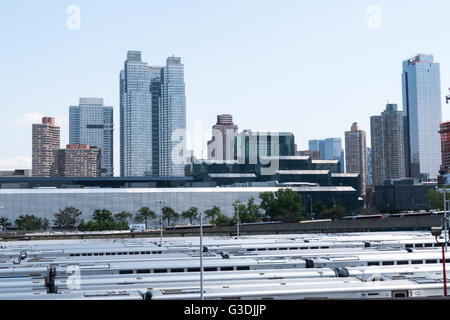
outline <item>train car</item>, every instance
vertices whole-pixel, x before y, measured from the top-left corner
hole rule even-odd
[[[95,264],[90,264],[71,266],[59,266],[55,267],[55,276],[70,275],[75,272],[79,272],[82,275],[121,274],[179,273],[200,272],[200,263],[199,259],[191,259],[187,260],[156,261],[138,262],[131,262]],[[219,259],[207,259],[203,261],[204,272],[227,271],[263,270],[272,269],[282,269],[305,268],[306,264],[304,260],[300,259]]]
[[[231,299],[236,300],[246,300],[311,299],[369,299],[392,298],[425,297],[443,297],[443,285],[442,281],[425,277],[417,277],[404,280],[393,280],[377,282],[363,282],[356,278],[348,278],[333,283],[317,281],[309,283],[293,282],[285,280],[281,280],[276,283],[262,287],[258,286],[252,286],[251,282],[246,285],[239,285],[227,284],[220,287],[204,287],[204,299],[209,300],[218,299],[227,300]],[[200,290],[196,288],[176,289],[171,288],[167,289],[152,289],[147,292],[147,297],[152,300],[193,300],[200,299]]]
[[[373,254],[342,256],[314,257],[305,259],[307,268],[321,268],[319,267],[334,268],[354,267],[363,266],[383,266],[406,265],[413,265],[436,264],[442,263],[442,254],[440,250],[430,250],[428,251],[400,252],[380,254],[381,253]],[[450,259],[446,259],[446,263],[450,262]]]
[[[82,292],[58,293],[54,294],[43,292],[22,292],[10,294],[0,294],[0,300],[143,300],[144,298],[140,291],[134,291],[121,290],[117,291],[102,291]]]
[[[151,287],[164,286],[170,284],[176,284],[193,283],[198,284],[200,276],[200,272],[191,272],[189,273],[146,274],[110,275],[82,275],[78,284],[78,290],[90,290],[93,288],[114,288],[118,287],[138,289]],[[265,270],[233,271],[204,272],[204,282],[218,281],[222,283],[239,280],[242,281],[280,279],[320,278],[324,277],[329,278],[336,278],[337,274],[334,270],[327,268],[319,269],[269,269]],[[71,290],[73,284],[69,281],[69,276],[56,276],[54,282],[58,292],[62,290]]]

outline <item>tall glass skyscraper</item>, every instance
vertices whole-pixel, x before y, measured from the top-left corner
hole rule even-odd
[[[76,145],[85,144],[100,150],[101,164],[101,176],[113,176],[113,107],[103,106],[103,98],[80,98],[78,106],[69,106],[69,144]]]
[[[164,67],[154,66],[149,66],[151,82],[150,83],[150,90],[152,99],[151,104],[152,102],[152,169],[151,176],[159,176],[159,155],[160,157],[159,148],[159,128],[160,103],[161,93],[161,73]]]
[[[161,70],[161,94],[159,106],[159,176],[184,176],[184,169],[187,157],[186,144],[186,103],[184,73],[184,66],[181,62],[181,58],[177,57],[169,57],[166,62],[166,66]]]
[[[439,137],[440,123],[442,119],[441,104],[440,64],[433,61],[433,55],[418,54],[417,56],[403,62],[402,86],[403,88],[403,100],[404,110],[403,110],[405,133],[405,155],[407,166],[406,170],[408,175],[414,178],[428,178],[433,179],[437,178],[441,162],[440,135]]]
[[[148,64],[141,61],[141,51],[129,51],[123,69],[120,74],[120,155],[121,177],[134,176],[143,176],[147,173],[152,171],[152,97],[150,89],[151,79],[151,74]]]

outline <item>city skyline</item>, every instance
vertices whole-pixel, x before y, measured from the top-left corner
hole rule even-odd
[[[43,115],[54,116],[61,129],[62,146],[68,143],[68,116],[65,109],[81,96],[104,97],[106,105],[114,106],[114,118],[118,119],[117,71],[127,50],[136,49],[145,53],[145,60],[162,64],[162,57],[176,55],[181,57],[186,67],[187,117],[189,133],[197,120],[202,122],[202,132],[208,132],[217,114],[231,113],[242,129],[269,129],[294,132],[300,150],[306,149],[308,139],[320,139],[330,137],[344,137],[345,130],[356,120],[364,130],[369,131],[370,116],[379,112],[379,106],[387,100],[398,104],[401,111],[401,62],[420,52],[432,53],[441,64],[443,96],[450,80],[450,70],[447,66],[445,57],[450,55],[442,40],[431,32],[446,28],[447,22],[438,15],[431,26],[422,27],[414,37],[408,34],[402,39],[395,37],[408,28],[413,34],[416,27],[401,15],[396,15],[402,7],[394,4],[379,4],[382,11],[381,30],[370,30],[366,24],[368,17],[366,10],[369,4],[335,4],[325,1],[327,6],[312,6],[307,10],[318,15],[321,22],[326,19],[332,23],[348,20],[345,24],[333,30],[319,26],[316,32],[320,41],[307,38],[302,32],[304,26],[311,22],[308,17],[304,23],[289,20],[265,36],[273,49],[269,53],[251,48],[240,38],[236,39],[241,55],[231,54],[220,65],[216,63],[222,45],[213,50],[214,56],[203,46],[195,49],[179,36],[164,40],[160,36],[150,42],[136,39],[150,26],[136,21],[142,28],[136,37],[119,44],[107,45],[101,50],[92,50],[104,44],[101,28],[92,24],[92,18],[99,14],[100,5],[79,1],[83,19],[80,30],[68,30],[65,25],[66,20],[65,5],[49,6],[47,14],[38,6],[31,4],[40,19],[61,12],[60,20],[43,23],[42,28],[56,35],[53,42],[46,41],[47,50],[37,47],[30,52],[45,65],[49,58],[65,67],[64,75],[51,70],[50,75],[36,81],[33,74],[39,74],[40,64],[30,65],[20,49],[24,44],[16,43],[17,50],[4,53],[4,78],[3,87],[9,88],[4,100],[8,107],[2,120],[2,133],[12,132],[19,143],[4,142],[5,150],[0,156],[0,167],[7,169],[24,167],[19,159],[31,159],[30,148],[22,147],[29,144],[29,126]],[[265,85],[278,86],[272,79],[284,61],[289,61],[289,69],[283,68],[285,94],[274,96]],[[350,39],[363,41],[358,45],[351,44],[340,36],[338,38],[344,50],[331,55],[322,50],[324,43],[339,44],[331,37],[351,31]],[[251,9],[249,4],[230,6],[211,4],[196,13],[204,22],[208,13],[217,18],[216,9],[230,9],[239,6],[243,13]],[[244,34],[257,36],[258,41],[252,43],[261,49],[268,45],[261,42],[264,28],[260,20],[253,16],[254,26],[244,30]],[[16,78],[11,72],[20,64],[21,75],[27,74],[24,85],[32,89],[28,95],[17,95]],[[409,15],[435,15],[438,4],[434,3],[421,10],[408,9]],[[299,32],[299,40],[288,41],[280,34],[288,26]],[[225,43],[231,44],[229,35],[234,35],[245,15],[239,13],[236,22],[226,34]],[[45,97],[41,85],[56,85],[59,89],[51,98]],[[112,5],[105,9],[112,18],[119,12],[133,10]],[[285,9],[273,8],[278,13],[287,13],[288,8],[297,13],[301,6],[291,1]],[[161,13],[157,22],[169,13],[157,4],[146,5]],[[364,84],[359,84],[359,66],[364,66]],[[394,45],[390,50],[371,50],[383,44]],[[22,33],[22,41],[35,35],[32,30]],[[117,142],[115,152],[115,172],[119,172]],[[166,32],[173,35],[181,20]],[[194,148],[197,153],[204,148],[205,137],[200,146]],[[449,112],[443,107],[443,120],[448,119]],[[7,5],[5,12],[13,12],[18,9]],[[219,28],[216,24],[206,34],[212,34]],[[266,77],[258,71],[261,66],[268,72]],[[342,119],[342,114],[352,114],[352,119]],[[11,35],[5,34],[6,43],[12,41]],[[6,15],[5,20],[15,27],[14,22]],[[258,8],[263,17],[268,9]],[[344,89],[352,86],[358,90],[351,89],[351,95]],[[87,67],[92,73],[90,77],[85,76]],[[350,70],[349,75],[343,74],[341,70]],[[57,48],[61,44],[66,44],[68,48]],[[370,43],[366,52],[363,43]],[[246,64],[251,55],[253,64]],[[349,55],[349,50],[353,60],[343,58]],[[344,77],[338,81],[333,74]],[[292,117],[284,116],[289,112],[294,113]],[[89,56],[84,53],[89,46]],[[57,82],[65,83],[64,89]],[[228,81],[232,73],[234,81]],[[56,29],[59,22],[62,30]],[[428,35],[425,40],[419,35]],[[327,75],[332,77],[323,82]],[[440,6],[448,6],[443,1]],[[353,14],[356,18],[348,19]]]

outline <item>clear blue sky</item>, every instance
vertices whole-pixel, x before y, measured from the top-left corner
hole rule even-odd
[[[68,106],[78,102],[79,97],[104,97],[106,105],[115,106],[115,169],[118,173],[119,123],[119,74],[128,50],[141,50],[145,61],[152,65],[163,65],[167,56],[180,56],[185,66],[188,129],[193,129],[195,121],[201,121],[203,132],[209,133],[218,113],[231,113],[240,129],[273,129],[293,132],[300,149],[306,148],[309,139],[343,136],[355,120],[370,134],[370,115],[380,114],[388,100],[401,106],[401,62],[419,52],[432,54],[441,65],[442,97],[450,86],[450,3],[446,0],[415,1],[357,0],[320,0],[316,1],[288,0],[220,0],[124,1],[98,0],[44,1],[7,0],[0,2],[1,75],[0,170],[26,166],[31,158],[31,123],[40,115],[55,116],[63,127],[62,143],[68,143]],[[69,30],[66,24],[69,15],[66,11],[69,5],[77,5],[81,10],[81,29]],[[366,11],[373,4],[380,9],[380,30],[368,28],[367,22],[373,16]],[[443,103],[443,121],[450,118],[447,105]]]

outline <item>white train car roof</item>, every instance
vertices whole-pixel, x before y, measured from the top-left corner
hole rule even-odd
[[[319,269],[271,269],[255,271],[234,271],[204,272],[204,281],[222,281],[222,282],[238,280],[266,280],[271,279],[273,280],[307,278],[317,278],[326,277],[337,278],[336,274],[334,270],[325,268]],[[191,273],[179,273],[157,274],[141,274],[137,275],[133,274],[125,275],[83,275],[79,284],[84,288],[93,285],[108,285],[117,284],[121,285],[132,284],[142,285],[155,284],[181,283],[188,282],[194,282],[198,283],[200,275],[199,271]],[[67,287],[67,282],[68,276],[57,276],[55,279],[55,284],[58,288],[63,287]]]
[[[192,259],[188,260],[155,261],[137,262],[119,262],[99,264],[81,264],[77,266],[80,268],[81,273],[89,271],[97,271],[97,273],[104,271],[126,271],[129,273],[133,273],[127,271],[143,270],[161,270],[161,273],[174,272],[185,272],[180,269],[193,268],[197,269],[200,267],[200,263],[199,259]],[[206,272],[218,270],[209,270],[209,268],[228,267],[255,267],[268,269],[281,268],[285,268],[289,267],[294,268],[305,268],[305,261],[300,259],[217,259],[208,259],[202,262]],[[65,274],[69,271],[73,271],[73,266],[58,266],[56,269],[57,274]]]
[[[394,292],[401,292],[412,297],[435,296],[443,296],[443,283],[435,279],[420,278],[407,280],[398,280],[375,282],[364,282],[350,278],[341,278],[333,283],[321,282],[303,283],[286,281],[284,280],[272,285],[267,285],[263,287],[255,287],[250,282],[247,286],[227,284],[220,287],[204,286],[204,299],[302,299],[315,297],[332,298],[392,298]],[[191,300],[200,298],[200,292],[199,288],[174,289],[161,289],[151,289],[150,294],[152,300],[174,300],[178,299]]]

